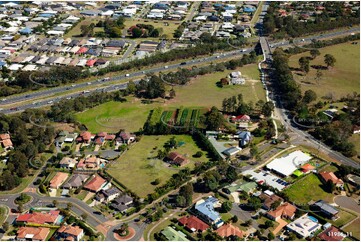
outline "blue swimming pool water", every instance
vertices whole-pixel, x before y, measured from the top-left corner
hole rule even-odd
[[[311,221],[312,219],[312,221],[317,223],[318,221],[315,217],[311,216],[308,216]]]

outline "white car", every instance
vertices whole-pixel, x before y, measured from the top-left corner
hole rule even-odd
[[[71,87],[75,87],[77,85],[74,84],[72,85],[71,86]]]
[[[87,85],[91,85],[91,82],[88,82]]]
[[[8,99],[4,98],[2,99],[0,100],[2,101],[6,101]]]
[[[54,102],[52,101],[48,101],[48,104],[52,104]]]
[[[125,74],[126,77],[129,77],[131,75],[129,74]]]
[[[164,66],[165,70],[166,69],[170,68],[168,66]]]

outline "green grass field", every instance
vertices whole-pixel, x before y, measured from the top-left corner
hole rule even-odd
[[[81,31],[81,29],[80,29],[82,25],[90,25],[92,23],[96,24],[101,18],[100,17],[98,18],[89,18],[85,19],[79,23],[67,33],[64,36],[65,38],[70,37],[80,37]],[[97,32],[99,31],[98,29],[93,32]]]
[[[171,176],[183,168],[177,167],[168,167],[166,163],[156,158],[158,149],[163,149],[163,146],[173,135],[166,135],[164,136],[143,136],[139,142],[130,147],[130,149],[108,168],[108,173],[121,183],[141,197],[144,197],[148,194],[153,192],[156,186],[150,184],[158,177],[161,181],[160,185],[164,184]],[[200,150],[195,144],[191,136],[183,135],[177,135],[176,138],[177,142],[183,141],[186,144],[174,150],[179,153],[187,156],[190,160],[190,161],[185,167],[193,168],[195,162],[202,162],[207,160],[205,153],[201,158],[194,158],[191,156]]]
[[[323,200],[330,202],[332,201],[333,195],[324,191],[322,187],[322,183],[317,176],[318,175],[311,173],[313,174],[310,174],[305,178],[299,181],[294,184],[289,188],[286,189],[285,192],[289,197],[290,201],[294,202],[294,203],[302,205],[306,204],[312,200],[315,201],[322,199]]]
[[[0,206],[0,227],[5,221],[5,219],[8,213],[9,212],[7,208],[3,206]]]
[[[331,46],[319,49],[321,53],[321,55],[310,61],[310,71],[306,76],[300,75],[300,71],[294,71],[294,78],[300,85],[303,92],[309,89],[314,90],[320,98],[331,93],[335,99],[345,96],[354,92],[360,93],[359,81],[360,79],[360,51],[359,40],[357,45],[352,45],[350,42]],[[328,70],[321,70],[323,75],[318,84],[315,79],[317,70],[311,67],[313,65],[319,65],[326,66],[324,63],[324,54],[330,54],[334,56],[336,60],[335,66]],[[310,56],[309,52],[303,53],[291,56],[289,63],[291,67],[299,68],[298,60],[303,56]]]
[[[146,24],[153,25],[155,29],[160,28],[164,29],[163,30],[163,33],[160,35],[167,35],[167,38],[173,38],[173,34],[174,32],[178,27],[181,23],[181,21],[172,21],[152,20],[128,20],[128,19],[124,22],[125,26],[126,31],[127,30],[131,27],[136,25],[137,24]],[[143,40],[158,39],[158,38],[138,38],[135,40]],[[165,25],[165,23],[167,24],[169,25]]]
[[[358,219],[356,220],[346,227],[345,226],[344,231],[350,233],[350,236],[352,236],[358,239],[360,239],[360,219]]]
[[[137,131],[142,128],[148,116],[150,110],[160,106],[164,108],[178,108],[182,106],[190,108],[209,108],[213,106],[221,107],[223,99],[242,93],[243,97],[246,102],[252,101],[254,103],[261,99],[265,100],[265,94],[261,82],[258,81],[259,75],[256,63],[236,69],[240,70],[247,80],[245,85],[234,85],[221,88],[215,84],[222,78],[228,75],[231,71],[219,72],[197,77],[191,80],[187,85],[175,87],[176,97],[171,100],[162,100],[158,99],[150,104],[143,104],[139,98],[128,97],[126,102],[122,103],[118,102],[109,102],[80,113],[76,114],[76,119],[80,122],[86,125],[91,132],[98,132],[102,131],[111,132],[116,132],[122,129],[133,132]]]

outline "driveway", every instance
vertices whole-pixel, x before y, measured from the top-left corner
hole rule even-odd
[[[341,207],[349,209],[354,211],[358,213],[360,213],[360,206],[353,198],[345,196],[338,196],[334,198],[334,202]]]
[[[278,219],[276,222],[277,222],[280,224],[274,229],[273,234],[276,235],[288,224],[288,223],[282,219]]]

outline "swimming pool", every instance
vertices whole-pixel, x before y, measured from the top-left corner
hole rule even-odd
[[[316,223],[318,223],[318,221],[315,217],[311,216],[308,216],[310,220],[311,220]]]

